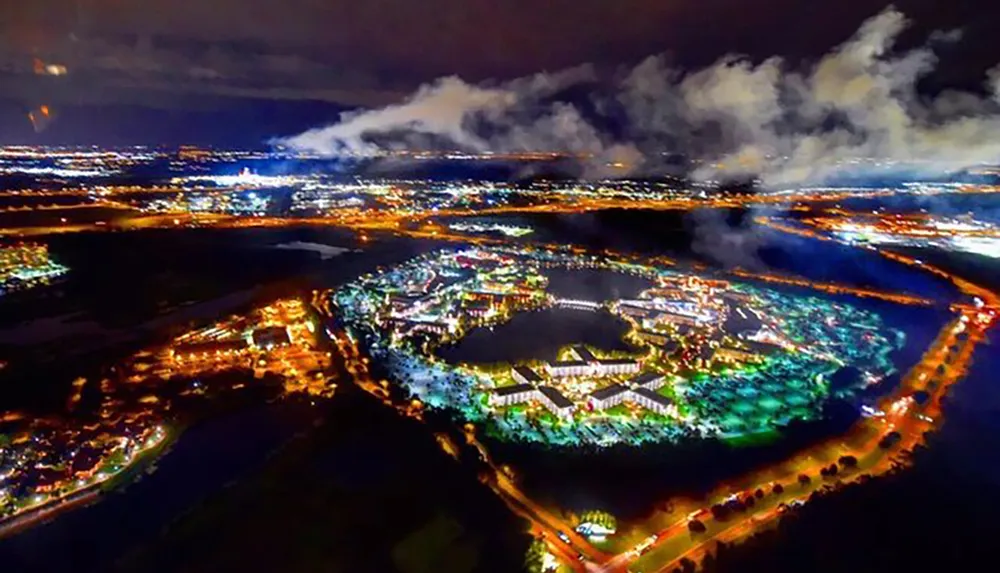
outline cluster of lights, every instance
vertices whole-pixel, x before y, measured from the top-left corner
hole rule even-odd
[[[830,391],[827,378],[848,363],[864,368],[866,381],[880,379],[893,368],[889,355],[898,339],[881,334],[886,330],[878,316],[845,304],[814,298],[794,297],[741,284],[704,280],[655,266],[554,251],[495,247],[427,255],[390,270],[365,277],[338,290],[332,299],[350,326],[414,396],[429,407],[458,409],[468,421],[487,422],[494,433],[505,438],[547,442],[554,445],[636,443],[693,436],[726,436],[759,431],[814,415]],[[632,358],[621,356],[622,370],[595,371],[599,358],[570,357],[569,362],[542,364],[532,361],[504,366],[449,365],[433,355],[437,344],[457,341],[473,329],[502,324],[519,312],[550,305],[616,313],[631,325],[627,339],[644,350]],[[642,275],[655,284],[636,299],[605,302],[557,299],[546,292],[546,268],[588,268]],[[630,381],[637,371],[626,367],[630,361],[642,372],[658,373],[663,381],[631,398]],[[754,326],[739,335],[725,331],[731,314]],[[833,326],[816,317],[838,315],[843,321]],[[542,420],[544,431],[536,430],[535,419]]]
[[[331,356],[317,347],[315,336],[317,328],[303,301],[294,299],[278,301],[244,315],[232,316],[215,325],[184,334],[160,351],[142,352],[117,370],[118,378],[101,380],[102,403],[93,419],[67,420],[33,417],[17,413],[5,413],[0,418],[12,431],[8,436],[0,435],[0,516],[0,529],[17,526],[19,518],[36,510],[42,510],[108,481],[139,461],[143,454],[160,446],[169,434],[161,421],[177,414],[174,397],[193,398],[207,395],[211,375],[251,366],[254,380],[271,374],[284,380],[283,392],[288,395],[305,395],[311,400],[331,397],[336,387],[326,375]],[[246,384],[241,378],[212,378],[212,389],[238,390]],[[86,380],[78,379],[69,401],[72,407],[78,405]],[[186,384],[177,384],[180,379],[191,380]]]
[[[909,215],[878,213],[847,213],[839,212],[830,216],[820,216],[804,219],[804,223],[826,232],[850,244],[893,245],[923,248],[934,247],[949,251],[967,252],[1000,259],[1000,227],[984,221],[978,221],[970,217],[953,218],[919,214]]]
[[[225,194],[207,193],[193,193],[183,194],[167,199],[156,199],[143,203],[141,211],[152,213],[190,213],[194,214],[207,213],[224,214],[250,216],[262,216],[267,213],[272,202],[270,195],[252,192],[246,192]]]
[[[31,243],[22,243],[8,246],[0,246],[0,296],[6,293],[46,284],[69,271],[68,268],[51,260],[46,245]]]
[[[530,234],[534,231],[528,227],[495,223],[454,223],[448,226],[450,229],[461,232],[481,234],[498,233],[508,237],[522,237]]]
[[[241,172],[235,175],[198,175],[173,178],[170,183],[177,185],[186,185],[190,183],[210,183],[220,187],[253,188],[274,188],[299,185],[303,180],[301,177],[284,175],[261,175],[253,172],[248,168],[244,168]]]

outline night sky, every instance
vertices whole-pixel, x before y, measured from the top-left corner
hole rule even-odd
[[[887,7],[885,0],[845,0],[838,2],[803,2],[799,0],[510,0],[371,0],[348,2],[329,0],[3,0],[0,9],[0,140],[40,141],[148,137],[210,139],[213,128],[229,134],[234,124],[255,123],[242,131],[251,139],[277,132],[292,132],[334,118],[340,109],[396,102],[422,83],[444,75],[457,75],[470,82],[505,79],[587,63],[608,69],[633,65],[650,54],[665,53],[675,66],[686,69],[707,65],[725,54],[744,53],[757,60],[779,54],[791,62],[813,58],[849,37],[862,21]],[[952,85],[966,87],[982,81],[984,71],[1000,62],[1000,45],[994,41],[995,24],[1000,21],[1000,3],[988,0],[900,0],[894,5],[914,22],[901,41],[922,42],[932,31],[961,29],[962,39],[939,50],[942,64],[928,82],[929,90]],[[38,136],[26,118],[27,111],[45,103],[58,112],[55,120]],[[66,66],[66,75],[37,74],[38,63]]]

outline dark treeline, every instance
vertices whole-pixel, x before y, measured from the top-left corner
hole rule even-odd
[[[975,478],[929,461],[933,453],[917,453],[917,465],[874,480],[847,486],[829,494],[813,498],[807,505],[785,515],[776,528],[761,533],[738,545],[719,544],[701,566],[706,573],[732,573],[740,571],[766,571],[774,573],[828,573],[978,571],[995,570],[997,557],[996,540],[1000,527],[996,513],[1000,505],[1000,487],[989,479]],[[681,570],[692,569],[693,563],[685,563]]]

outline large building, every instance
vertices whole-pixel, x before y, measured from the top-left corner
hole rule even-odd
[[[645,388],[652,391],[657,390],[665,384],[666,380],[663,374],[656,372],[647,372],[638,375],[629,380],[629,384],[634,388]]]
[[[570,352],[578,359],[584,362],[591,363],[597,361],[597,359],[594,355],[586,346],[582,345],[575,345],[571,347]]]
[[[628,398],[637,404],[652,411],[662,415],[675,416],[677,412],[676,406],[670,399],[651,390],[639,387],[630,390]]]
[[[539,401],[549,409],[554,414],[562,418],[567,419],[571,418],[574,408],[574,404],[556,389],[549,386],[542,386],[537,389],[539,396]]]
[[[250,349],[246,339],[237,339],[223,340],[219,341],[215,340],[210,341],[179,344],[173,347],[170,351],[174,357],[181,360],[198,359],[203,359],[240,354]]]
[[[290,344],[290,340],[287,327],[283,326],[275,326],[257,329],[252,332],[251,337],[254,346],[258,348],[270,349],[277,346],[282,346]]]
[[[672,309],[668,310],[664,310],[658,314],[656,320],[659,322],[668,322],[674,324],[693,326],[697,326],[701,325],[703,321],[700,316],[694,314]]]
[[[410,334],[414,334],[420,332],[427,332],[437,335],[445,335],[451,331],[451,325],[445,322],[439,321],[416,320],[404,318],[391,318],[389,322],[399,334],[405,332]]]
[[[669,399],[656,393],[657,389],[663,386],[665,382],[665,376],[655,372],[650,372],[637,375],[630,380],[627,385],[615,384],[599,389],[591,393],[588,398],[588,403],[593,410],[604,410],[618,405],[624,402],[629,401],[662,414],[671,403]]]
[[[543,379],[532,369],[526,366],[517,366],[512,369],[512,378],[520,384],[537,385],[542,383]]]
[[[536,398],[537,390],[533,385],[522,383],[514,385],[495,388],[490,395],[489,402],[491,406],[506,406],[526,402]]]
[[[630,359],[603,359],[591,364],[596,374],[601,375],[632,374],[640,371],[641,366],[638,361]]]
[[[515,385],[495,388],[490,395],[489,400],[490,405],[496,407],[508,406],[535,400],[540,403],[557,416],[566,419],[571,418],[575,407],[573,403],[556,389],[549,386],[537,386],[525,383],[520,383]],[[530,369],[524,369],[533,374]]]
[[[589,395],[588,399],[588,403],[591,409],[596,410],[604,410],[616,406],[624,401],[629,392],[628,388],[620,384],[612,384],[612,385],[596,390]]]
[[[635,373],[639,372],[641,366],[638,361],[631,359],[599,359],[588,349],[582,345],[575,345],[570,350],[571,354],[577,358],[572,360],[550,362],[546,364],[546,370],[550,376],[557,377],[580,376],[603,376]]]
[[[639,338],[652,344],[659,345],[664,345],[671,341],[671,337],[668,333],[663,333],[650,330],[640,330],[637,334]]]
[[[491,300],[484,298],[479,298],[475,299],[466,299],[463,303],[463,307],[465,312],[472,316],[481,317],[488,315],[494,308],[494,304]]]
[[[648,318],[656,314],[654,310],[645,306],[641,306],[638,304],[631,304],[623,302],[618,305],[618,311],[625,315],[641,319],[644,318]]]
[[[581,360],[569,360],[567,361],[562,361],[548,362],[545,367],[548,374],[553,377],[585,376],[592,374],[592,369],[590,364]]]
[[[744,350],[727,346],[724,346],[717,349],[716,350],[713,358],[726,362],[743,362],[752,361],[760,358],[760,356],[751,352]]]

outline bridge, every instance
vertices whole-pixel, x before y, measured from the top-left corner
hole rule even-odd
[[[593,311],[595,312],[601,310],[603,307],[603,303],[600,303],[591,301],[571,299],[563,299],[555,298],[552,302],[554,307]]]

